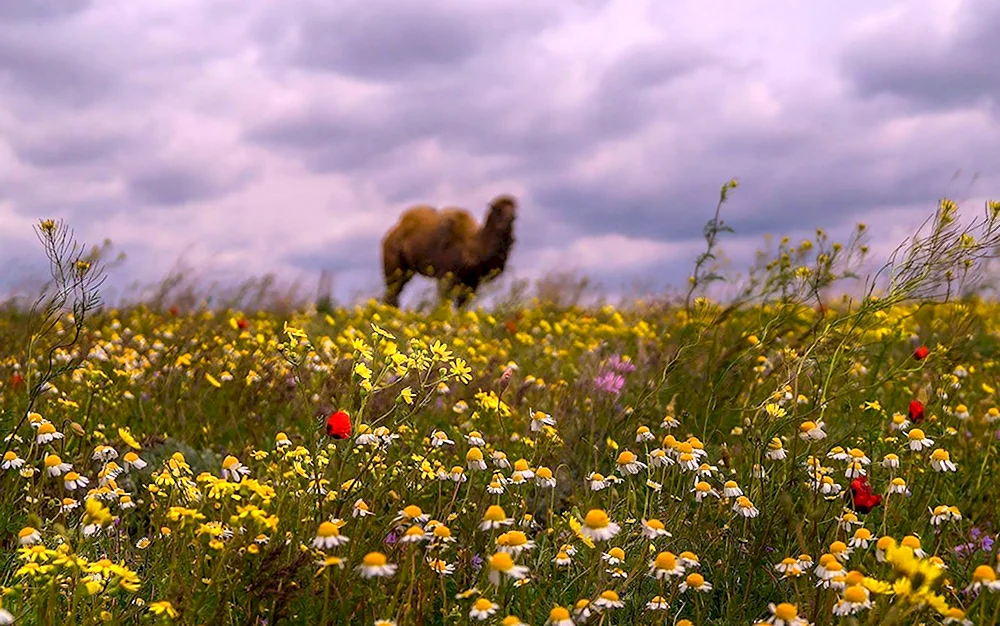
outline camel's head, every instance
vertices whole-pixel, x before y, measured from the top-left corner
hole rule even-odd
[[[511,228],[516,217],[517,207],[516,199],[512,196],[508,195],[501,195],[494,198],[490,204],[490,211],[487,221],[500,229],[506,230]]]

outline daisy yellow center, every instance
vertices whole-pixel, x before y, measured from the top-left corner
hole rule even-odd
[[[753,505],[749,498],[745,496],[741,496],[737,498],[737,504],[742,508],[752,508]]]
[[[553,622],[563,621],[569,619],[569,612],[566,608],[559,606],[552,608],[549,615],[549,620]]]
[[[868,529],[864,528],[859,528],[854,534],[855,537],[859,539],[870,539],[872,535]]]
[[[783,445],[780,439],[776,438],[772,438],[768,445],[771,450],[778,450],[782,449]]]
[[[921,547],[920,541],[917,537],[913,536],[905,536],[901,542],[901,545],[908,547],[915,550]]]
[[[51,434],[57,432],[53,424],[48,422],[41,424],[38,428],[38,434]]]
[[[609,556],[620,560],[624,560],[625,556],[624,550],[618,547],[614,547],[609,550],[608,553]]]
[[[506,545],[511,546],[518,546],[523,545],[527,542],[527,538],[525,534],[521,531],[512,531],[505,533],[506,539]]]
[[[671,552],[660,552],[655,559],[655,568],[663,570],[672,570],[676,568],[677,564],[676,556]]]
[[[434,536],[441,538],[449,538],[452,534],[449,528],[443,525],[439,525],[434,528],[433,532]]]
[[[895,486],[905,486],[905,480],[899,477],[892,479],[891,484]]]
[[[466,459],[469,461],[483,461],[483,455],[482,451],[478,448],[471,448],[466,455]]]
[[[45,463],[46,467],[53,467],[61,464],[62,462],[61,458],[57,455],[51,454],[45,457]]]
[[[853,458],[859,459],[865,456],[865,453],[861,450],[856,448],[852,448],[849,453]]]
[[[680,442],[677,446],[677,452],[684,454],[689,454],[693,453],[694,448],[690,443],[686,442]]]
[[[847,547],[845,543],[841,541],[834,541],[830,546],[831,552],[837,553],[845,551]]]
[[[223,469],[231,469],[239,463],[237,458],[230,455],[225,458],[222,465]]]
[[[611,590],[606,590],[600,594],[601,599],[609,600],[615,602],[619,601],[619,595],[615,591]]]
[[[781,620],[788,621],[792,621],[798,617],[797,608],[795,605],[788,603],[780,603],[775,607],[774,612],[775,617]]]
[[[584,598],[579,600],[575,603],[574,608],[578,610],[582,610],[590,605],[590,601]]]
[[[701,587],[705,582],[704,578],[701,574],[695,573],[690,573],[686,578],[687,585],[691,587]]]
[[[610,523],[610,519],[605,511],[598,509],[592,509],[586,514],[585,521],[586,526],[597,529],[600,528],[606,528]]]
[[[933,451],[931,456],[932,460],[940,461],[944,461],[949,460],[950,456],[949,451],[941,449],[937,449]]]
[[[370,567],[380,567],[386,565],[387,561],[387,557],[383,553],[377,552],[370,552],[363,557],[363,565]]]
[[[685,559],[696,562],[699,560],[696,554],[690,551],[685,551],[680,554],[680,558]]]
[[[476,600],[473,606],[478,611],[487,611],[492,608],[493,604],[489,599],[484,598],[480,598]]]
[[[422,511],[420,507],[415,505],[409,505],[402,510],[404,515],[410,518],[416,518],[422,516]]]
[[[859,603],[864,602],[867,598],[864,588],[857,584],[847,586],[843,593],[843,599],[848,602],[853,603]]]
[[[959,413],[963,413],[967,412],[967,408],[965,404],[961,404],[956,407],[956,411]]]
[[[548,480],[552,478],[553,474],[551,470],[547,467],[541,467],[536,471],[536,475],[540,478]]]
[[[20,530],[18,534],[19,539],[23,539],[36,533],[37,532],[35,528],[28,526],[30,527],[25,527]]]
[[[925,438],[925,435],[922,429],[916,428],[911,430],[910,430],[908,434],[908,438],[912,440],[921,440]]]
[[[506,515],[503,509],[497,505],[491,505],[487,510],[484,516],[485,521],[497,522],[506,519]]]
[[[627,450],[620,453],[616,462],[621,465],[630,464],[635,462],[636,458],[635,454]]]
[[[423,529],[419,526],[411,526],[405,533],[406,536],[420,536],[425,534]]]
[[[734,481],[730,480],[731,481],[726,481],[724,484],[724,488],[727,489],[733,489],[738,488],[738,484]]]
[[[123,460],[130,463],[134,462],[139,459],[138,455],[134,452],[128,452],[123,456]]]
[[[497,552],[490,558],[490,565],[492,569],[504,572],[511,570],[513,568],[514,564],[512,556],[508,553],[504,552]]]
[[[64,475],[64,481],[68,482],[75,481],[80,479],[80,475],[73,471],[71,471]]]
[[[659,520],[657,519],[647,520],[646,524],[648,527],[657,530],[664,530],[665,528],[664,524]]]
[[[12,451],[9,451],[4,454],[3,459],[5,461],[11,461],[17,458],[18,458],[16,453]]]
[[[520,459],[515,462],[514,467],[516,471],[524,472],[528,470],[529,466],[528,462],[524,459]]]
[[[807,432],[815,428],[816,428],[816,424],[811,421],[804,421],[800,426],[800,431]]]
[[[822,566],[826,566],[830,563],[836,561],[836,557],[828,553],[824,553],[820,558],[818,563]]]
[[[649,427],[644,426],[640,426],[637,430],[637,434],[643,435],[649,433],[650,431]]]
[[[876,544],[877,549],[885,551],[890,548],[894,543],[894,538],[887,536],[882,536]]]
[[[973,582],[991,582],[997,580],[997,575],[993,568],[987,565],[980,565],[973,571]]]
[[[604,476],[602,474],[594,472],[591,477],[591,480],[596,482],[600,482],[604,480]]]

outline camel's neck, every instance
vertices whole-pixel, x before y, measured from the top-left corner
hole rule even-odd
[[[480,259],[480,270],[485,273],[496,270],[503,271],[513,242],[512,224],[508,223],[504,224],[491,212],[481,230],[479,236],[479,249],[482,255]]]

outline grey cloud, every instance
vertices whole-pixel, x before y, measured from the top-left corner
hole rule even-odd
[[[226,177],[218,172],[173,164],[151,164],[140,171],[127,176],[126,184],[130,197],[139,202],[157,206],[173,206],[219,198],[237,189],[247,182],[255,174],[249,170],[243,171],[232,177]]]
[[[290,12],[268,13],[267,20],[276,19],[274,24],[264,24],[265,41],[292,40],[289,58],[293,63],[314,69],[363,78],[380,80],[393,79],[460,65],[489,47],[494,48],[507,37],[529,33],[550,23],[555,15],[554,5],[539,4],[514,4],[489,0],[475,3],[441,1],[413,3],[378,0],[355,0],[330,4],[307,3]]]
[[[377,169],[412,144],[424,140],[435,141],[446,150],[464,150],[477,156],[511,157],[514,169],[531,169],[531,164],[563,160],[570,154],[580,156],[598,143],[635,134],[654,116],[669,114],[674,105],[663,95],[672,83],[718,63],[712,56],[691,50],[674,51],[662,47],[639,49],[613,65],[606,73],[593,73],[589,96],[573,107],[547,105],[540,95],[550,88],[548,75],[536,78],[490,60],[464,70],[450,71],[420,81],[388,83],[384,97],[356,108],[311,106],[303,111],[263,122],[246,133],[250,140],[300,156],[311,170],[322,172]]]
[[[30,22],[45,21],[64,18],[86,10],[92,4],[92,0],[1,0],[0,5],[0,21],[7,22],[14,22],[21,21]]]
[[[936,40],[910,32],[905,28],[887,28],[853,44],[843,52],[840,68],[860,95],[870,97],[884,94],[898,97],[924,110],[940,110],[960,106],[973,106],[984,101],[992,102],[994,107],[1000,106],[1000,64],[995,61],[996,34],[1000,29],[1000,5],[990,0],[966,0],[961,6],[956,26],[946,37]]]
[[[0,29],[0,86],[5,82],[26,92],[32,99],[33,107],[40,100],[46,102],[56,101],[74,106],[83,106],[91,104],[110,93],[117,82],[112,74],[94,63],[85,53],[64,46],[59,41],[40,41],[30,38],[28,30],[23,33]],[[48,33],[51,37],[58,37],[58,32]]]
[[[299,248],[282,258],[297,268],[314,270],[333,269],[339,272],[347,272],[359,270],[365,270],[374,275],[378,275],[380,264],[380,239],[376,237],[348,237],[343,239],[329,242],[321,246],[303,250]]]
[[[45,134],[37,137],[25,137],[12,140],[11,144],[15,155],[22,161],[37,167],[48,168],[57,168],[91,164],[108,159],[117,154],[132,143],[130,138],[112,133],[70,133]]]

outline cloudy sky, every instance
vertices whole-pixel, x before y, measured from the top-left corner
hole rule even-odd
[[[110,277],[115,287],[161,279],[180,259],[203,279],[230,282],[269,273],[312,286],[323,268],[332,272],[339,298],[380,293],[379,239],[405,205],[420,202],[468,207],[480,218],[491,195],[507,191],[522,201],[510,276],[531,278],[562,269],[587,274],[614,291],[638,282],[653,290],[681,284],[701,245],[701,228],[714,209],[720,185],[733,176],[742,182],[728,210],[735,233],[725,248],[738,266],[763,242],[764,233],[805,235],[818,226],[843,233],[859,220],[871,224],[876,253],[890,248],[913,230],[945,194],[973,205],[1000,192],[1000,66],[993,61],[1000,5],[992,0],[802,1],[514,0],[0,0],[0,268],[0,294],[28,283],[43,267],[31,225],[40,217],[64,217],[88,243],[108,238],[129,257]]]

